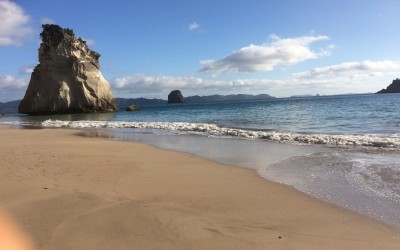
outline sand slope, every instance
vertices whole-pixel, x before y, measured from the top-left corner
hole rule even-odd
[[[78,131],[49,129],[33,130],[18,130],[0,127],[0,206],[12,213],[14,217],[31,236],[39,249],[72,249],[77,250],[100,249],[400,249],[400,230],[389,227],[357,214],[316,200],[288,187],[267,181],[257,176],[255,171],[221,165],[189,154],[167,151],[141,144],[75,136]]]

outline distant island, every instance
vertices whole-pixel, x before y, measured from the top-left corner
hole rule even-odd
[[[14,100],[16,101],[4,102],[6,103],[0,102],[0,114],[3,113],[13,113],[17,112],[18,107],[21,101],[22,100]]]
[[[184,99],[184,103],[189,104],[203,103],[222,102],[235,101],[258,100],[263,100],[276,98],[266,94],[253,95],[243,94],[233,94],[231,95],[220,95],[198,96],[198,95],[186,97]],[[115,98],[118,107],[121,109],[130,105],[133,104],[137,105],[141,107],[150,106],[154,106],[165,105],[169,102],[167,100],[159,99],[134,98]]]
[[[400,93],[400,79],[398,78],[396,79],[394,79],[390,85],[385,89],[383,89],[377,92],[377,94],[395,93]]]
[[[219,102],[230,101],[235,101],[258,100],[274,99],[275,97],[265,94],[255,95],[237,94],[235,95],[218,95],[198,96],[198,95],[186,97],[184,100],[186,104],[197,103]],[[122,109],[123,107],[127,107],[133,103],[141,107],[152,106],[164,105],[168,103],[168,100],[159,99],[153,98],[155,99],[137,98],[115,98],[115,103],[116,101],[118,107]]]

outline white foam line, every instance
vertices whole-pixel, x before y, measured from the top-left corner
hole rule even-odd
[[[62,127],[69,128],[129,128],[158,129],[182,132],[186,134],[193,134],[211,136],[228,136],[246,139],[258,139],[271,141],[288,142],[342,146],[359,146],[381,148],[400,149],[400,137],[396,136],[390,137],[384,137],[376,135],[337,135],[315,134],[304,134],[285,132],[276,132],[256,131],[228,128],[220,127],[214,124],[200,123],[174,122],[135,122],[113,121],[71,121],[47,120],[41,123],[43,127],[49,127],[58,128]]]

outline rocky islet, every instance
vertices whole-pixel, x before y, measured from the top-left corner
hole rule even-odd
[[[183,103],[185,100],[180,90],[174,90],[170,92],[168,96],[168,103]]]

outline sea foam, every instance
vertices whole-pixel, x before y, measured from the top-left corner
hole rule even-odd
[[[88,120],[76,121],[46,120],[41,123],[42,127],[65,128],[94,128],[117,129],[152,129],[163,130],[171,133],[195,135],[230,137],[242,139],[249,139],[262,140],[291,143],[314,144],[337,146],[353,146],[375,148],[400,149],[400,136],[362,135],[339,135],[317,134],[305,134],[288,132],[266,131],[256,131],[232,128],[221,127],[214,124],[202,123],[172,122],[137,122],[115,121],[86,121]]]

